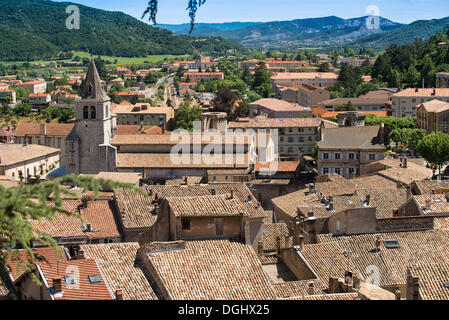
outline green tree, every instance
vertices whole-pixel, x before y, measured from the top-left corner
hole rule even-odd
[[[439,170],[439,174],[441,174],[441,170],[443,165],[449,161],[449,135],[441,132],[435,132],[428,135],[421,140],[418,144],[417,148],[418,152],[422,155],[427,162],[432,163],[438,165]]]
[[[189,101],[185,101],[175,112],[174,122],[175,129],[179,129],[192,130],[194,121],[200,121],[200,115],[202,114],[202,110],[200,106],[195,106],[191,107]]]
[[[57,247],[57,244],[52,235],[33,228],[31,221],[35,220],[46,219],[51,220],[59,213],[78,217],[82,223],[83,219],[80,215],[68,211],[63,208],[61,195],[69,195],[81,200],[77,194],[61,186],[67,184],[73,184],[85,190],[89,190],[93,191],[96,198],[99,192],[106,186],[113,189],[122,188],[128,189],[141,194],[149,199],[149,196],[133,185],[100,179],[96,179],[86,176],[67,176],[62,178],[35,184],[24,185],[8,188],[0,185],[0,229],[0,233],[4,242],[8,244],[9,248],[22,247],[29,254],[29,259],[21,262],[22,267],[30,271],[34,269],[31,261],[36,260],[36,258],[31,247],[32,240],[38,242],[44,246]],[[14,254],[11,248],[7,251],[0,251],[0,265],[4,265],[7,258]],[[23,173],[19,170],[19,176],[23,181]],[[35,276],[34,280],[39,281]]]

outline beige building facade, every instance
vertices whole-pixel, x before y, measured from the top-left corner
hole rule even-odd
[[[417,128],[427,130],[428,133],[437,132],[449,133],[448,129],[449,111],[449,103],[437,100],[434,100],[429,102],[421,104],[417,110],[417,117],[416,122]]]

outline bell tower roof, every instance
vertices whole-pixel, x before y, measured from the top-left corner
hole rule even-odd
[[[91,60],[89,68],[86,77],[81,86],[81,98],[91,100],[98,100],[105,101],[110,99],[106,94],[101,84],[101,80],[96,67],[94,60]]]

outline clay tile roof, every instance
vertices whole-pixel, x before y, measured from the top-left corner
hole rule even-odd
[[[281,173],[285,172],[289,173],[297,171],[300,164],[300,162],[298,161],[282,161],[280,162],[271,163],[263,162],[256,162],[254,167],[254,171],[258,172],[269,171],[276,171],[277,173]]]
[[[65,136],[69,135],[69,134],[74,127],[74,124],[45,123],[45,126],[47,135]],[[29,122],[31,123],[19,123],[15,132],[15,136],[22,137],[26,135],[39,135],[40,133],[41,123],[35,123]]]
[[[122,290],[124,300],[156,300],[157,296],[151,287],[143,269],[136,264],[136,255],[139,248],[139,243],[130,243],[96,244],[94,245],[81,245],[80,247],[84,252],[86,258],[94,259],[100,267],[105,278],[112,292],[118,290]]]
[[[374,126],[370,127],[344,127],[324,129],[322,131],[322,141],[318,142],[319,149],[377,149],[382,150],[385,148],[378,138],[379,126]]]
[[[449,181],[441,180],[442,181],[432,180],[425,180],[421,181],[415,181],[414,184],[416,188],[418,194],[424,195],[425,194],[434,194],[436,190],[449,190]]]
[[[447,102],[442,101],[438,100],[434,100],[427,102],[423,103],[420,107],[423,107],[427,112],[436,113],[444,112],[449,110],[449,103]]]
[[[433,194],[431,195],[419,195],[413,197],[416,202],[417,206],[423,210],[425,214],[430,215],[445,215],[449,214],[449,204],[445,195],[441,194]],[[426,210],[426,201],[430,201],[430,210]]]
[[[194,299],[199,300],[269,300],[276,298],[276,294],[262,268],[261,264],[252,248],[241,243],[224,240],[213,240],[211,241],[193,241],[185,242],[185,249],[169,250],[147,254],[148,260],[160,284],[167,292],[171,299],[180,300]]]
[[[25,146],[18,144],[0,144],[1,166],[7,165],[11,165],[25,161],[38,158],[56,154],[60,152],[60,149],[57,149],[40,145],[29,145]]]
[[[371,176],[366,176],[358,177],[350,181],[355,184],[357,190],[364,189],[396,189],[398,184],[394,182],[389,179],[386,178],[378,175],[369,175]]]
[[[108,201],[89,201],[87,209],[80,209],[80,214],[85,219],[84,223],[79,217],[73,216],[69,216],[63,213],[56,213],[54,218],[51,221],[47,219],[39,220],[33,220],[32,223],[33,228],[52,235],[54,237],[59,237],[63,238],[70,237],[86,237],[90,239],[115,238],[119,238],[120,234],[115,221],[113,207],[112,203]],[[63,208],[68,211],[77,214],[80,202],[76,200],[66,200],[62,202]],[[85,232],[83,230],[83,224],[86,224],[90,222],[92,229],[99,229],[99,231]]]
[[[211,161],[205,161],[205,157],[200,157],[200,163],[196,163],[194,155],[189,154],[186,163],[181,163],[177,160],[173,161],[172,155],[167,153],[142,154],[130,153],[117,153],[117,166],[120,168],[196,168],[248,168],[249,164],[249,154],[226,154],[218,157],[214,157]]]
[[[376,173],[379,175],[388,178],[395,181],[399,181],[406,184],[410,184],[415,181],[424,180],[432,178],[433,174],[432,170],[421,165],[413,163],[412,161],[408,161],[408,165],[407,168],[400,168],[400,159],[386,159],[369,165],[374,166],[379,163],[384,165],[385,169]]]
[[[201,134],[183,133],[181,134],[165,134],[141,135],[143,134],[135,135],[116,135],[111,142],[112,145],[169,145],[201,143],[205,145],[212,144],[232,144],[247,145],[251,143],[253,136],[249,134],[235,133],[237,134]]]
[[[420,299],[425,300],[449,300],[449,288],[445,287],[444,283],[447,283],[449,280],[449,263],[423,263],[411,266],[410,271],[411,275],[414,276],[419,277],[419,291]]]
[[[18,250],[13,250],[11,254],[7,254],[6,259],[6,264],[8,268],[10,279],[14,282],[21,278],[25,274],[26,268],[25,270],[24,262],[32,263],[49,264],[50,266],[55,265],[56,262],[63,262],[68,260],[68,256],[63,246],[58,249],[51,247],[46,248],[34,248],[33,253],[37,259],[32,260],[28,252],[22,249]]]
[[[435,230],[425,231],[399,232],[375,234],[368,234],[334,237],[331,235],[318,235],[319,242],[337,245],[341,248],[350,252],[351,256],[349,263],[358,270],[362,278],[371,276],[367,268],[371,266],[376,266],[379,271],[379,281],[381,286],[385,285],[406,284],[407,266],[425,263],[446,264],[449,258],[449,254],[446,247],[449,240],[449,230]],[[400,247],[388,249],[385,245],[384,240],[396,240]],[[374,252],[375,245],[377,236],[381,241],[380,252]]]
[[[301,106],[299,104],[293,103],[278,99],[272,98],[265,98],[261,99],[251,103],[251,105],[259,105],[264,107],[270,109],[278,111],[298,111],[311,110],[310,108]]]
[[[358,299],[358,293],[341,293],[339,294],[326,294],[318,295],[306,296],[304,300],[328,300],[341,301],[356,300],[357,297]]]
[[[328,289],[329,283],[329,277],[337,277],[342,278],[344,277],[347,261],[343,253],[344,252],[337,242],[329,242],[327,243],[321,243],[305,245],[303,250],[298,254],[305,260],[316,275],[321,286]]]
[[[242,203],[237,197],[230,198],[231,194],[220,194],[218,195],[210,195],[191,197],[179,197],[181,198],[171,197],[167,198],[169,205],[175,216],[187,217],[210,216],[248,216],[249,214],[246,209],[247,205]]]
[[[89,259],[84,259],[82,260],[75,260],[60,262],[52,265],[44,264],[37,264],[45,281],[45,285],[53,296],[55,300],[113,300],[113,294],[110,290],[102,274],[102,272],[95,260]],[[77,286],[71,285],[67,285],[64,277],[66,276],[73,275],[73,268],[77,269],[79,282]],[[53,283],[53,279],[57,277],[62,277],[62,295],[54,294]],[[92,275],[100,276],[100,282],[96,283],[91,283],[88,277]]]
[[[132,191],[124,189],[119,189],[115,191],[114,199],[117,205],[122,223],[125,229],[132,229],[149,228],[154,225],[157,219],[157,216],[153,205],[150,200],[146,198],[140,193],[135,193]]]
[[[285,127],[292,128],[302,128],[307,127],[318,128],[320,125],[320,120],[315,118],[274,118],[256,117],[258,118],[253,118],[238,120],[240,121],[229,122],[228,126],[230,129],[247,128],[281,128]]]
[[[115,181],[123,183],[127,183],[139,186],[139,182],[142,177],[142,173],[132,172],[100,172],[94,177],[98,179],[103,179]]]
[[[263,247],[265,252],[269,252],[276,251],[276,247],[277,237],[281,238],[280,245],[281,243],[281,248],[289,248],[293,247],[293,238],[290,236],[286,242],[286,236],[289,236],[290,234],[286,224],[284,223],[271,223],[269,224],[263,224],[262,229],[263,243]]]
[[[400,189],[370,190],[359,190],[357,191],[359,195],[362,199],[366,199],[368,194],[370,197],[370,202],[369,207],[376,207],[376,216],[378,219],[385,218],[389,218],[393,217],[393,211],[397,209],[407,202],[408,198],[407,191],[404,187]]]
[[[447,88],[435,88],[437,89],[431,88],[410,88],[403,90],[394,94],[393,93],[393,97],[433,97],[431,96],[440,97],[449,97],[449,89]]]
[[[295,79],[313,79],[317,78],[328,79],[338,79],[338,75],[336,73],[330,72],[298,72],[294,73],[286,72],[281,72],[283,73],[279,73],[272,77],[273,80]]]

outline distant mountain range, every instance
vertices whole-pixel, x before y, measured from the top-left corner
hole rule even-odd
[[[76,4],[80,9],[80,30],[70,30],[66,28],[66,21],[69,16],[66,12],[67,6],[73,3],[38,0],[0,0],[0,60],[33,60],[51,58],[56,56],[58,52],[76,50],[86,51],[92,54],[125,57],[142,57],[154,54],[194,54],[199,52],[209,55],[215,55],[230,51],[247,52],[246,48],[239,44],[217,37],[206,37],[196,38],[180,35],[176,35],[167,30],[153,27],[142,21],[121,12],[111,12]]]
[[[425,20],[420,20],[393,30],[381,33],[360,38],[351,43],[353,47],[360,47],[371,48],[376,50],[383,49],[392,44],[403,45],[412,43],[417,38],[425,40],[430,37],[439,32],[447,30],[449,26],[449,17],[441,19]]]
[[[204,36],[216,36],[221,33],[225,31],[229,31],[238,30],[262,24],[262,22],[231,22],[229,23],[199,23],[195,24],[195,27],[191,35],[189,32],[191,27],[190,23],[181,24],[177,25],[169,24],[158,24],[157,27],[169,30],[179,35]]]
[[[407,25],[394,22],[379,16],[379,28],[366,27],[372,21],[370,16],[350,19],[344,19],[334,16],[320,18],[300,19],[289,21],[279,21],[262,23],[258,22],[246,24],[241,22],[220,24],[198,24],[193,34],[203,36],[208,35],[219,36],[229,40],[237,42],[248,47],[265,49],[272,48],[325,48],[346,46],[367,47],[381,50],[392,44],[406,44],[411,42],[416,38],[426,39],[437,32],[445,30],[449,25],[449,18],[426,21],[417,21]],[[179,34],[188,34],[187,25],[161,25],[159,26]]]

